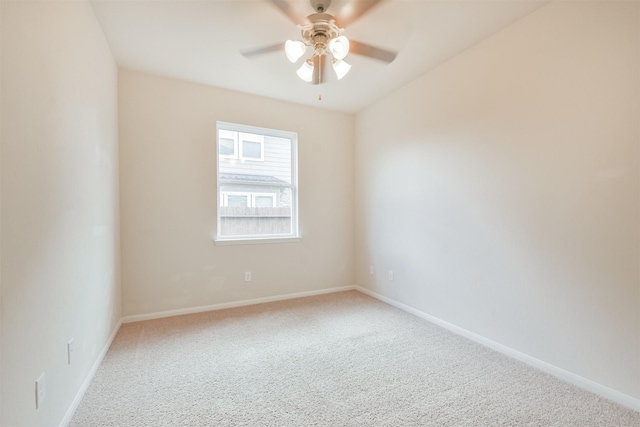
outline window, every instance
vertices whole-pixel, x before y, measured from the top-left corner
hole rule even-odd
[[[217,122],[217,191],[218,205],[216,242],[239,242],[253,240],[267,241],[271,239],[298,238],[297,203],[297,133],[267,129],[229,123]]]
[[[233,159],[238,158],[237,139],[237,133],[226,131],[220,131],[219,136],[219,156],[223,158],[228,158]]]
[[[263,194],[259,195],[252,195],[252,200],[254,208],[255,207],[266,207],[268,208],[275,207],[275,195],[268,195]]]
[[[240,147],[240,159],[247,160],[264,161],[264,136],[262,135],[244,133],[240,133],[239,136],[241,142]]]

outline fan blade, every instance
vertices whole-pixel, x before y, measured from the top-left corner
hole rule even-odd
[[[304,17],[300,16],[288,2],[284,0],[267,0],[276,7],[294,23],[294,24],[299,25],[304,23]]]
[[[366,13],[372,8],[385,0],[351,0],[342,7],[335,17],[337,25],[342,28],[345,28],[354,22]]]
[[[360,42],[353,40],[348,41],[350,44],[349,53],[360,55],[387,62],[391,62],[397,57],[397,52],[390,51],[370,45]]]
[[[252,49],[240,51],[242,55],[248,58],[252,58],[260,55],[278,51],[284,50],[284,43],[279,43],[275,44]]]

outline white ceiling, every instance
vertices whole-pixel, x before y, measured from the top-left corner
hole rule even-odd
[[[328,83],[314,86],[300,80],[295,72],[299,65],[289,63],[283,52],[275,52],[251,59],[244,58],[239,51],[299,38],[299,30],[282,12],[266,0],[92,0],[96,14],[119,66],[155,74],[338,111],[355,112],[360,110],[485,38],[502,29],[543,5],[549,0],[386,0],[377,5],[346,29],[344,33],[348,38],[399,52],[397,58],[390,64],[351,54],[345,60],[354,66],[345,78],[338,82],[332,74]],[[308,0],[288,0],[302,16],[314,13]],[[336,14],[348,0],[334,0],[327,13]]]

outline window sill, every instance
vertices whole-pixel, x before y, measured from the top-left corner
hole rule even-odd
[[[302,241],[299,235],[298,237],[280,237],[258,238],[215,238],[214,241],[216,245],[232,245],[255,244],[262,244],[285,243],[293,243]]]

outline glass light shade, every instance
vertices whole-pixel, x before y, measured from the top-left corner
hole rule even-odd
[[[287,57],[290,62],[294,63],[306,52],[307,47],[302,41],[297,41],[287,40],[285,43],[285,53]]]
[[[337,77],[339,80],[343,78],[349,71],[351,69],[351,65],[342,60],[337,60],[333,62],[333,68],[336,73]]]
[[[305,61],[301,67],[297,70],[297,74],[299,78],[306,82],[311,82],[313,77],[314,68],[313,64],[308,61]]]
[[[333,56],[336,60],[340,60],[344,59],[349,52],[349,40],[344,36],[340,36],[336,38],[329,41],[328,47]]]

